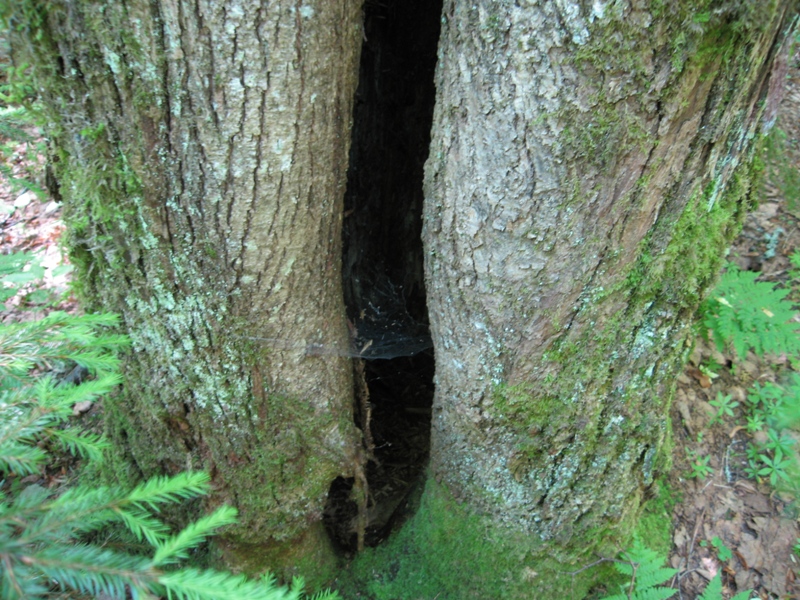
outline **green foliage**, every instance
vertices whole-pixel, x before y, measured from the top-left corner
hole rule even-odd
[[[726,272],[710,297],[702,306],[703,324],[712,335],[718,349],[722,350],[729,343],[741,359],[750,350],[761,357],[766,353],[784,353],[795,354],[800,352],[800,337],[798,333],[798,324],[791,321],[795,313],[792,304],[785,300],[790,291],[783,289],[776,289],[771,283],[757,282],[758,273],[742,271],[730,263]]]
[[[665,558],[644,546],[640,540],[636,538],[631,548],[623,554],[620,562],[615,563],[615,567],[619,573],[628,577],[630,581],[620,587],[620,593],[605,597],[601,600],[657,600],[671,598],[678,590],[661,586],[679,572],[675,569],[664,567]]]
[[[792,284],[793,290],[792,298],[796,300],[797,298],[797,288],[800,283],[800,251],[796,250],[789,257],[791,267],[789,270],[789,278]]]
[[[800,470],[795,453],[795,439],[784,430],[795,425],[800,418],[800,374],[792,373],[782,385],[769,382],[764,384],[756,383],[748,392],[748,409],[750,413],[747,417],[747,429],[751,432],[766,430],[766,440],[758,444],[748,444],[747,451],[748,465],[745,469],[746,474],[753,479],[768,478],[771,484],[789,491],[796,499],[800,494]]]
[[[712,538],[711,544],[717,551],[717,556],[720,561],[726,562],[732,558],[732,552],[722,541],[718,536]]]
[[[713,475],[713,468],[709,466],[710,456],[701,457],[696,454],[697,453],[689,450],[692,470],[687,475],[689,478],[705,480],[706,477]]]
[[[764,389],[775,398],[773,402],[770,406],[771,409],[770,416],[774,417],[774,423],[776,428],[796,428],[800,423],[800,373],[792,373],[786,382],[780,386],[773,384],[767,384]]]
[[[722,584],[720,575],[719,573],[713,577],[698,600],[722,600]],[[745,591],[737,594],[730,599],[732,600],[749,600],[751,595],[751,591]]]
[[[38,473],[51,458],[48,451],[55,442],[68,452],[99,461],[106,444],[100,437],[67,424],[74,404],[104,395],[120,382],[115,352],[127,344],[127,338],[107,332],[118,320],[110,315],[72,316],[56,312],[37,322],[0,325],[0,471],[6,478],[0,494],[0,598],[5,600],[46,598],[59,588],[93,596],[104,594],[114,599],[165,597],[171,599],[298,600],[303,597],[303,580],[295,579],[290,590],[279,586],[271,576],[257,581],[229,573],[176,567],[219,528],[236,522],[236,510],[225,505],[174,534],[158,514],[164,505],[183,502],[207,493],[210,479],[205,473],[182,473],[172,477],[157,477],[126,491],[118,487],[77,487],[55,491],[34,483],[20,490],[19,476]],[[121,524],[155,549],[152,557],[93,545],[90,537],[111,524]],[[57,382],[50,372],[65,363],[83,365],[95,378],[76,385]],[[338,597],[328,592],[317,595],[317,599]]]
[[[38,261],[34,255],[30,253],[15,253],[6,255],[0,254],[0,302],[4,303],[16,294],[21,287],[28,283],[36,281],[40,279],[44,276],[44,269],[39,265]]]
[[[678,590],[662,586],[679,571],[662,566],[666,561],[665,557],[645,547],[640,540],[635,539],[632,547],[622,555],[622,561],[617,562],[615,566],[618,571],[629,578],[629,582],[620,587],[620,593],[605,597],[600,600],[656,600],[670,598],[675,595]],[[719,572],[709,583],[698,600],[722,600],[722,584]],[[712,545],[717,549],[721,561],[724,554],[730,558],[730,550],[716,536],[712,541]],[[749,600],[751,594],[748,590],[735,595],[731,600]]]
[[[721,562],[726,562],[732,558],[732,552],[724,543],[718,536],[714,536],[711,541],[711,546],[715,548],[717,552],[717,557]],[[705,540],[700,542],[701,546],[705,547],[709,544]]]
[[[787,472],[792,462],[789,458],[784,458],[782,451],[778,448],[771,457],[765,453],[758,456],[764,466],[758,472],[758,476],[768,476],[771,484],[776,487],[779,478],[790,483],[790,478]]]
[[[734,417],[733,409],[739,406],[739,402],[733,401],[730,394],[723,396],[721,392],[718,392],[716,399],[709,403],[717,409],[716,415],[711,421],[721,421],[723,417]]]
[[[0,146],[0,173],[8,183],[14,193],[28,188],[41,197],[45,192],[29,178],[20,178],[15,176],[10,166],[6,164],[19,144],[23,144],[31,164],[38,166],[37,156],[43,153],[43,144],[37,141],[30,131],[35,123],[34,113],[21,105],[29,104],[35,92],[30,75],[29,65],[23,64],[18,67],[11,65],[0,65],[0,76],[4,81],[0,86],[0,138],[4,141]]]

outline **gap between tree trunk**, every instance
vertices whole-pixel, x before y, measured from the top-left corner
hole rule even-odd
[[[325,521],[332,539],[347,553],[378,544],[405,516],[405,502],[422,474],[428,456],[434,367],[432,346],[428,328],[421,235],[423,198],[422,185],[424,164],[427,157],[435,94],[434,77],[442,0],[388,0],[381,2],[367,0],[364,9],[364,39],[354,113],[343,231],[343,287],[351,333],[355,388],[355,422],[363,432],[365,478],[336,479],[331,487]]]

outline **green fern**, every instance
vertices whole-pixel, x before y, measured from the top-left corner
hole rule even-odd
[[[791,303],[786,300],[789,290],[776,288],[770,283],[756,281],[758,273],[742,271],[730,263],[719,283],[701,309],[704,326],[712,335],[718,349],[723,350],[729,343],[741,359],[750,350],[760,356],[766,353],[777,354],[797,354],[800,350],[800,325],[792,321],[796,312]]]
[[[629,582],[624,585],[620,586],[620,593],[602,598],[601,600],[661,600],[670,598],[676,594],[678,590],[666,587],[657,587],[665,583],[679,572],[677,570],[663,567],[667,559],[643,545],[639,539],[635,538],[632,547],[622,555],[622,561],[615,563],[615,569],[629,578]],[[698,600],[723,600],[721,576],[717,574],[709,583]],[[751,591],[744,591],[734,596],[731,600],[750,600]]]
[[[622,555],[622,561],[615,563],[615,568],[622,574],[627,576],[631,579],[627,584],[620,586],[620,593],[605,597],[601,600],[663,600],[671,597],[678,591],[672,588],[656,587],[665,583],[679,572],[675,569],[663,567],[665,559],[656,552],[643,545],[639,539],[635,538],[632,547]]]
[[[698,600],[722,600],[722,586],[721,577],[718,572],[711,580]],[[751,593],[748,589],[748,591],[741,592],[732,597],[731,600],[750,600]]]

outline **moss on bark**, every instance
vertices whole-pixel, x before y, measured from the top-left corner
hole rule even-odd
[[[359,2],[257,5],[238,1],[191,5],[133,0],[126,3],[25,1],[3,6],[3,14],[12,26],[11,43],[15,59],[31,63],[47,117],[53,169],[60,186],[71,259],[76,265],[83,298],[90,308],[120,313],[134,344],[124,363],[125,389],[106,411],[108,430],[116,448],[112,475],[127,483],[142,477],[188,469],[208,469],[214,481],[210,504],[231,503],[239,508],[241,524],[225,532],[223,558],[247,556],[246,564],[229,566],[254,572],[270,568],[291,576],[291,561],[314,567],[308,576],[329,577],[335,558],[330,545],[320,543],[322,513],[331,481],[358,468],[359,439],[352,422],[350,361],[340,356],[307,356],[306,343],[346,346],[348,339],[340,285],[340,228],[349,141],[349,125],[361,41]]]
[[[489,529],[481,552],[504,561],[503,539],[514,539],[526,553],[527,566],[537,575],[524,588],[509,561],[502,584],[490,574],[483,591],[506,587],[497,597],[570,597],[561,576],[592,561],[595,551],[608,556],[625,546],[658,475],[670,467],[668,413],[677,373],[688,354],[694,311],[716,276],[725,251],[751,203],[759,168],[753,157],[763,107],[771,101],[772,62],[785,40],[790,2],[776,2],[757,14],[740,3],[726,3],[701,17],[689,3],[557,4],[504,7],[488,2],[446,4],[431,155],[426,170],[426,272],[437,366],[431,472],[440,487],[428,486],[422,505],[436,513],[442,488]],[[429,553],[465,568],[450,547],[470,553],[470,533],[462,544],[430,534],[415,521]],[[446,518],[438,516],[425,525],[445,528]],[[472,593],[474,581],[463,586],[462,594]],[[510,532],[523,532],[518,543]]]

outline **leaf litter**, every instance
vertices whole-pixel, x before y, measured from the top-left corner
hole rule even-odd
[[[669,559],[670,566],[681,571],[676,582],[681,600],[698,598],[716,572],[721,570],[724,599],[744,590],[753,590],[752,598],[769,599],[800,598],[800,561],[794,550],[800,536],[797,504],[770,485],[767,477],[749,478],[745,471],[748,461],[745,452],[749,442],[765,433],[750,434],[744,426],[743,409],[749,388],[754,384],[779,383],[791,368],[786,356],[760,358],[750,353],[741,361],[732,350],[721,354],[712,342],[698,339],[691,359],[679,381],[671,416],[675,448],[673,469],[669,478],[670,493],[679,500],[673,510],[673,544]],[[785,183],[800,174],[800,56],[798,52],[791,64],[777,125],[785,140],[780,153],[781,169],[769,169],[760,206],[746,218],[742,233],[733,245],[729,258],[743,270],[761,272],[760,280],[786,285],[792,265],[789,258],[800,246],[800,196],[797,189]],[[719,394],[727,395],[740,404],[735,410],[736,417],[713,421],[717,411],[711,403]],[[687,477],[697,456],[708,457],[714,474],[704,479]],[[731,552],[722,561],[718,549],[711,542],[715,538]],[[714,378],[702,367],[710,364],[717,366]]]

